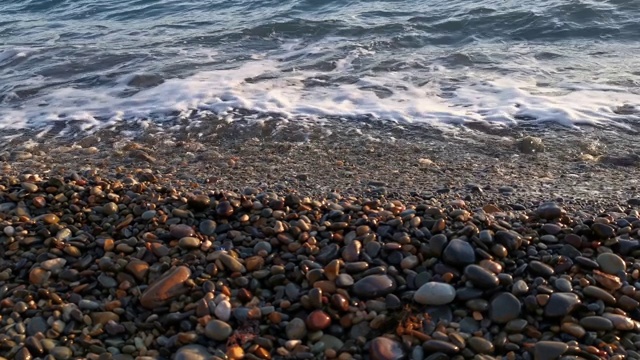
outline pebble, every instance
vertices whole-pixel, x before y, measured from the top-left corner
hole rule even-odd
[[[324,311],[320,310],[315,310],[308,315],[306,322],[307,329],[313,331],[323,330],[327,328],[331,325],[331,318]]]
[[[488,270],[478,265],[473,264],[465,267],[464,272],[465,277],[475,286],[481,289],[493,289],[499,285],[499,281],[498,277]]]
[[[233,331],[233,329],[230,325],[223,321],[216,319],[212,319],[214,320],[209,321],[204,329],[204,333],[207,337],[216,341],[226,341]]]
[[[213,355],[208,352],[207,348],[201,345],[194,344],[190,344],[181,347],[176,351],[174,360],[210,360]]]
[[[545,308],[544,312],[546,317],[562,317],[568,315],[573,312],[576,307],[582,303],[579,298],[575,293],[560,292],[551,294]]]
[[[406,358],[406,353],[403,348],[401,344],[397,341],[390,339],[386,337],[376,337],[371,341],[369,349],[369,355],[371,360],[398,360]]]
[[[302,339],[306,336],[307,332],[306,324],[302,319],[298,318],[293,318],[286,326],[285,330],[288,340],[298,340]]]
[[[178,266],[168,271],[159,279],[146,289],[140,298],[140,302],[142,306],[148,309],[153,309],[162,306],[174,298],[188,292],[189,288],[184,284],[191,275],[191,271],[185,266]]]
[[[491,300],[489,312],[491,321],[500,324],[504,324],[520,316],[521,308],[520,302],[512,293],[501,293]]]
[[[72,350],[67,347],[61,346],[56,346],[48,352],[57,360],[67,360],[72,358],[73,354]]]
[[[238,272],[242,273],[246,272],[246,269],[244,265],[239,261],[235,258],[225,253],[221,253],[223,254],[220,254],[220,260],[226,268],[232,272]]]
[[[452,239],[448,244],[444,250],[442,256],[444,262],[451,265],[458,266],[463,266],[473,264],[476,260],[475,252],[473,248],[469,242],[458,239]]]
[[[556,360],[561,356],[567,351],[569,347],[566,343],[557,341],[537,341],[534,346],[534,360]]]
[[[353,291],[356,296],[365,299],[381,297],[393,292],[396,288],[396,284],[394,280],[387,275],[369,275],[357,281],[353,286]]]
[[[420,287],[414,294],[413,298],[415,302],[425,305],[436,305],[434,306],[449,304],[455,299],[456,291],[454,287],[446,283],[432,282],[428,282]]]
[[[612,321],[604,317],[600,316],[587,316],[580,319],[580,325],[587,330],[598,331],[608,331],[614,328]]]
[[[231,317],[231,303],[227,300],[222,300],[221,302],[216,305],[214,312],[215,316],[220,320],[227,322]]]
[[[597,263],[604,272],[609,274],[616,275],[621,272],[626,272],[626,265],[624,260],[619,256],[615,254],[611,253],[601,253],[596,259]]]
[[[468,344],[476,353],[483,354],[491,354],[495,352],[495,347],[493,343],[486,339],[481,337],[474,336],[467,340]]]
[[[542,204],[537,208],[536,213],[540,218],[549,220],[561,217],[565,213],[564,209],[553,202],[548,202]]]

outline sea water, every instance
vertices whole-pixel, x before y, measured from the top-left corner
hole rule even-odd
[[[331,117],[366,117],[398,122],[425,122],[438,126],[463,126],[471,122],[499,126],[559,124],[573,129],[588,125],[623,130],[640,125],[640,4],[635,0],[360,0],[111,0],[0,0],[0,132],[70,123],[82,132],[134,121],[161,122],[171,117],[202,112],[225,114],[235,109],[271,114],[293,121],[310,121]]]

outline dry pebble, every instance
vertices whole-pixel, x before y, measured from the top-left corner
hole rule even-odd
[[[640,254],[640,214],[626,203],[614,208],[600,209],[570,205],[563,201],[510,204],[482,198],[482,190],[462,200],[453,187],[430,194],[397,199],[393,194],[381,195],[379,183],[371,194],[361,196],[332,192],[312,199],[284,187],[225,191],[188,182],[180,187],[147,170],[132,174],[105,178],[89,171],[45,178],[22,176],[0,178],[0,329],[0,357],[19,359],[39,358],[142,359],[373,359],[555,359],[570,355],[585,358],[638,358],[638,345]],[[132,147],[128,154],[147,162],[156,156],[152,152]],[[518,194],[521,190],[511,185],[501,188],[503,193]]]

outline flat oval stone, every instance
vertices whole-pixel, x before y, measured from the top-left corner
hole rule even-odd
[[[521,306],[520,302],[513,294],[504,292],[491,299],[489,311],[491,321],[499,324],[503,324],[519,317],[521,310]]]
[[[214,356],[208,352],[207,348],[201,345],[193,344],[189,344],[191,345],[186,345],[179,348],[176,352],[174,360],[209,360]]]
[[[449,284],[437,282],[428,282],[420,287],[414,294],[414,301],[424,305],[432,305],[437,306],[451,303],[455,299],[456,293],[455,288]]]
[[[534,360],[553,360],[557,359],[568,350],[568,346],[565,342],[551,341],[537,341],[534,346]]]
[[[401,344],[394,340],[384,337],[377,337],[372,340],[370,344],[369,350],[370,360],[400,360],[405,358],[406,354]]]
[[[619,256],[615,254],[611,253],[602,253],[595,259],[602,270],[602,271],[609,274],[616,275],[621,272],[626,272],[626,265],[624,260]]]
[[[566,213],[565,210],[553,202],[548,202],[542,204],[537,208],[536,213],[539,217],[548,220],[560,217]]]
[[[633,320],[629,317],[617,314],[608,313],[604,313],[602,316],[612,322],[615,329],[622,331],[630,331],[635,328],[635,324]]]
[[[369,275],[357,281],[353,286],[353,290],[356,296],[363,298],[374,298],[387,295],[395,290],[397,285],[393,279],[386,275]]]
[[[240,263],[240,261],[226,253],[221,253],[219,258],[220,260],[226,268],[233,272],[239,272],[244,273],[246,270],[245,266]]]
[[[443,261],[448,264],[456,266],[463,266],[467,265],[472,264],[476,261],[475,253],[473,248],[469,242],[458,239],[452,239],[448,244],[444,250],[442,256]]]
[[[179,240],[179,246],[184,249],[196,249],[201,246],[200,245],[201,243],[200,239],[193,237],[184,237]]]
[[[459,352],[460,348],[452,343],[447,341],[437,340],[431,340],[427,341],[423,343],[423,349],[428,353],[441,352],[447,354],[455,354]]]
[[[169,270],[161,277],[145,290],[140,299],[140,302],[142,306],[148,309],[153,309],[162,306],[172,299],[183,294],[187,293],[190,289],[183,283],[191,276],[191,272],[189,268],[185,266],[179,266]]]
[[[217,223],[212,220],[206,219],[201,222],[198,227],[200,232],[205,235],[209,236],[214,234],[216,229]]]
[[[616,301],[615,297],[609,293],[605,290],[595,286],[587,286],[581,291],[586,295],[602,300],[607,304],[611,305],[615,305]]]
[[[550,295],[548,302],[545,307],[545,317],[562,317],[571,313],[581,302],[579,298],[576,294],[572,293],[564,293],[554,293]]]
[[[225,322],[220,320],[215,319],[208,322],[205,328],[204,332],[207,337],[214,340],[219,341],[225,341],[230,336],[233,331],[231,326]]]
[[[491,354],[495,351],[495,347],[493,343],[486,339],[478,336],[473,336],[467,340],[468,344],[476,353],[483,354]]]
[[[192,227],[184,224],[177,224],[170,227],[170,235],[177,239],[179,239],[185,237],[191,237],[195,235],[194,231]]]
[[[599,238],[603,239],[607,239],[611,238],[615,236],[615,229],[612,227],[606,224],[599,223],[595,223],[590,227],[593,231]]]
[[[488,270],[478,265],[472,264],[465,267],[464,273],[467,279],[476,287],[482,289],[493,289],[499,285],[499,280],[497,276]]]
[[[612,321],[604,317],[600,316],[588,316],[583,318],[579,320],[580,325],[587,330],[598,331],[611,331],[614,327]]]
[[[528,266],[531,271],[536,275],[542,276],[547,278],[554,274],[554,269],[550,266],[539,261],[536,260],[532,260],[534,261],[529,262]]]

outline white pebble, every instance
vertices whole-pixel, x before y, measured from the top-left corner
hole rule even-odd
[[[229,320],[231,315],[231,305],[229,301],[227,300],[222,300],[216,307],[214,313],[217,318],[225,322]]]

